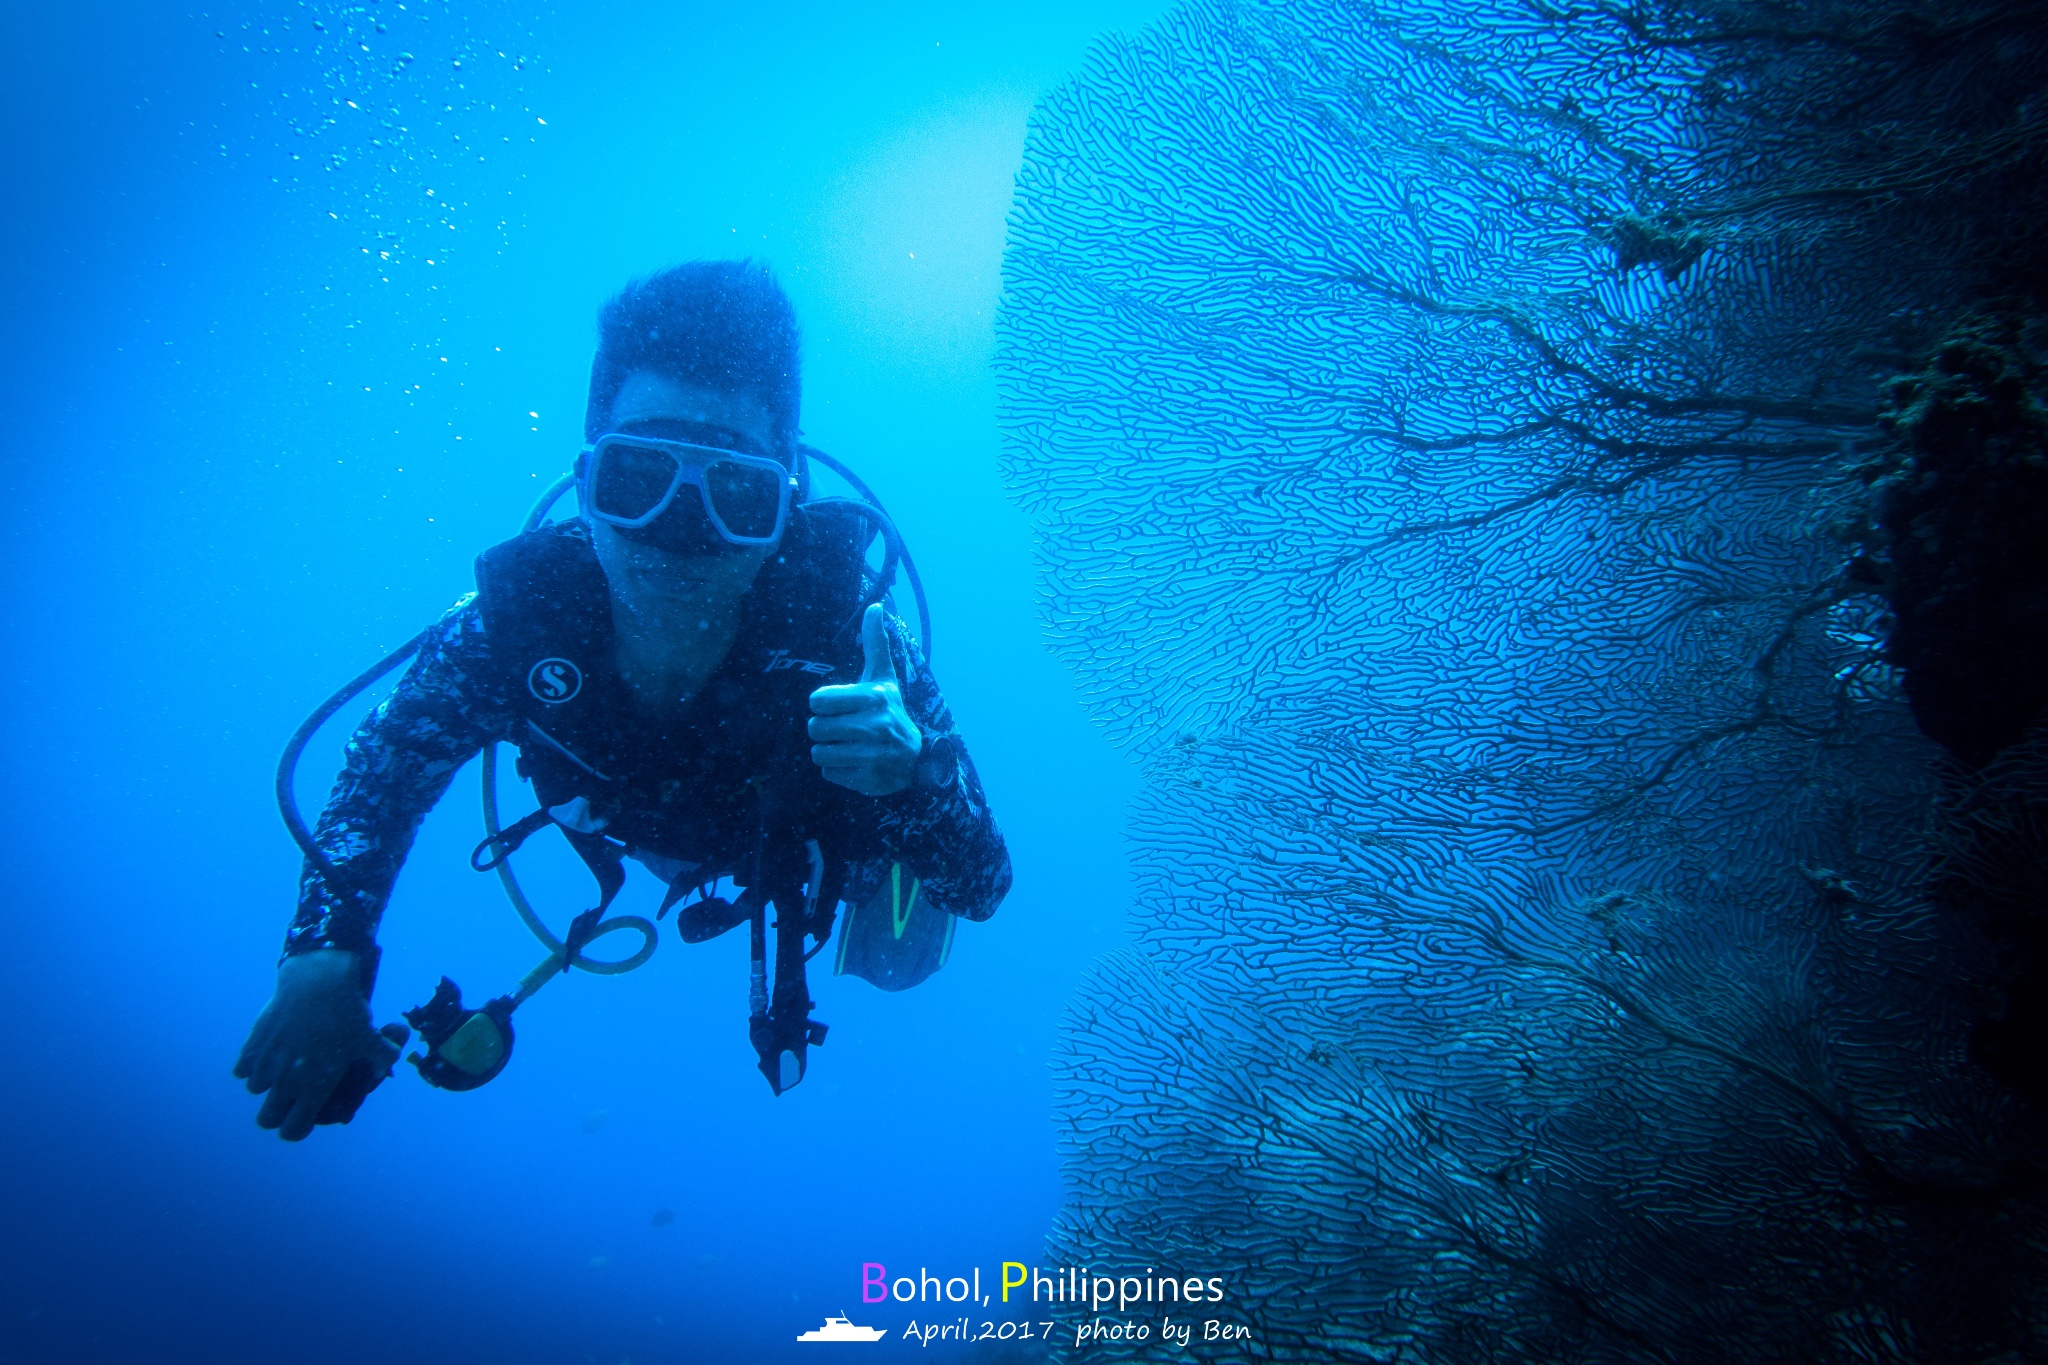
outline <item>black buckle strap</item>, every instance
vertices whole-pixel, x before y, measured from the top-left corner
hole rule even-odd
[[[758,1057],[758,1067],[778,1096],[801,1081],[807,1069],[807,1049],[824,1043],[829,1026],[808,1016],[814,1003],[808,993],[803,940],[813,927],[803,891],[793,885],[770,895],[775,911],[776,948],[773,990],[765,1011],[758,1002],[749,1019],[749,1037]],[[765,934],[758,918],[753,947],[755,980],[760,982],[764,966]]]
[[[624,849],[599,835],[560,825],[562,832],[597,880],[602,898],[597,906],[579,914],[572,920],[562,948],[562,969],[565,973],[585,945],[594,937],[604,914],[625,883]],[[470,856],[472,869],[481,872],[495,870],[535,833],[550,824],[559,824],[544,806],[479,843]]]
[[[582,948],[594,935],[605,913],[625,883],[624,848],[597,834],[577,830],[564,825],[561,830],[598,882],[601,895],[598,905],[577,915],[572,921],[564,941],[562,970],[566,972]]]
[[[547,808],[540,808],[480,842],[470,856],[470,864],[476,872],[494,871],[532,835],[553,821]],[[479,861],[488,849],[492,854],[487,861]]]

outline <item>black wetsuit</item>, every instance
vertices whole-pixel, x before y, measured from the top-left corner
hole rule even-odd
[[[991,916],[1011,884],[1009,855],[926,662],[899,618],[888,617],[888,636],[905,706],[925,737],[917,782],[903,793],[870,798],[827,783],[811,760],[803,722],[811,689],[860,678],[859,569],[821,576],[823,534],[805,535],[801,518],[743,600],[741,629],[725,660],[673,722],[662,729],[636,714],[613,664],[609,599],[584,525],[571,520],[488,551],[479,564],[480,591],[459,601],[428,636],[399,685],[352,735],[344,769],[314,831],[317,843],[342,876],[339,886],[308,861],[286,954],[337,946],[364,954],[366,979],[375,971],[375,928],[421,821],[465,762],[492,741],[519,744],[522,770],[563,825],[601,836],[678,887],[729,874],[743,881],[764,851],[788,862],[798,851],[757,846],[811,836],[829,846],[838,898],[857,904],[898,864],[920,880],[932,905],[975,921]],[[564,651],[581,657],[560,669]]]

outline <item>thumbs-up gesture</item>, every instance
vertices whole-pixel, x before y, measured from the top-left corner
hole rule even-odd
[[[867,608],[862,623],[864,670],[859,683],[822,687],[811,693],[808,733],[813,743],[812,756],[827,780],[870,796],[884,796],[905,790],[913,783],[924,737],[904,706],[899,681],[889,649],[883,607],[875,603]]]

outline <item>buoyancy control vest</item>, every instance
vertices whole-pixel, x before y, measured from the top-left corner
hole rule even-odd
[[[764,1074],[778,1094],[802,1078],[807,1045],[823,1041],[825,1027],[810,1019],[803,939],[825,942],[850,865],[883,853],[849,807],[849,792],[826,781],[809,756],[809,696],[816,687],[861,677],[860,615],[871,589],[862,553],[873,532],[849,508],[797,507],[784,539],[743,600],[741,626],[727,657],[683,708],[659,722],[642,713],[616,666],[610,595],[585,526],[576,520],[537,528],[486,551],[477,562],[478,602],[495,674],[488,684],[518,715],[519,772],[533,783],[541,808],[478,849],[498,860],[547,823],[558,825],[598,878],[603,900],[580,921],[594,925],[623,882],[621,858],[635,857],[670,885],[659,915],[696,892],[680,913],[685,939],[703,939],[752,919],[755,968],[750,1030]],[[763,968],[766,906],[776,909],[775,983],[769,998]],[[744,891],[730,904],[711,890],[727,878]]]
[[[860,677],[861,563],[850,532],[800,513],[780,553],[765,565],[742,604],[742,625],[727,657],[685,707],[658,728],[638,708],[616,666],[609,594],[586,531],[578,521],[548,526],[494,547],[478,559],[478,603],[498,677],[493,680],[523,723],[520,768],[560,823],[603,832],[629,848],[724,875],[737,869],[768,828],[844,831],[844,799],[809,760],[808,698],[817,687]]]
[[[916,985],[946,962],[954,917],[920,896],[918,879],[877,847],[868,822],[849,818],[848,799],[807,761],[808,694],[821,684],[860,677],[859,614],[906,574],[929,650],[930,617],[915,564],[873,492],[852,471],[820,450],[799,448],[802,493],[784,537],[745,599],[744,627],[726,659],[668,734],[649,735],[614,666],[609,591],[581,522],[545,523],[549,510],[574,484],[573,474],[555,480],[526,516],[526,532],[479,557],[479,604],[493,646],[491,676],[475,680],[513,705],[522,772],[534,781],[541,808],[504,830],[497,823],[495,743],[484,746],[481,767],[486,838],[471,857],[474,868],[497,871],[516,912],[549,953],[512,991],[471,1010],[445,976],[429,1002],[404,1014],[428,1048],[407,1057],[435,1087],[471,1090],[500,1074],[513,1048],[512,1012],[547,981],[573,967],[605,976],[635,970],[653,955],[658,927],[638,915],[603,916],[625,879],[621,862],[629,850],[670,886],[656,919],[678,903],[682,938],[697,943],[751,921],[750,1040],[777,1095],[803,1077],[806,1047],[823,1041],[826,1026],[812,1021],[803,965],[825,945],[844,892],[848,908],[835,969],[893,991]],[[557,939],[526,900],[506,860],[528,835],[554,824],[597,875],[602,899]],[[298,808],[293,781],[304,748],[337,711],[416,654],[438,628],[430,626],[332,693],[296,730],[281,754],[274,783],[280,818],[308,861],[334,887],[351,880],[322,850]],[[388,1072],[358,1061],[327,1102],[316,1121],[345,1123]],[[826,466],[856,490],[858,498],[809,497],[809,463]],[[595,958],[583,950],[621,930],[640,934],[640,949],[623,958]],[[777,910],[774,999],[766,981],[766,909]],[[880,570],[869,570],[864,557],[878,534],[885,550]],[[712,893],[720,876],[745,889],[730,902]],[[402,1047],[404,1030],[393,1023],[382,1031]]]

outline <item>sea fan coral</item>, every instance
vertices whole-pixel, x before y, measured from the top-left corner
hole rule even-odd
[[[1807,31],[1903,50],[1892,32],[1831,12],[1216,2],[1190,5],[1140,38],[1113,44],[1035,116],[1013,216],[1000,330],[1008,480],[1039,528],[1047,616],[1100,721],[1148,764],[1134,836],[1137,949],[1102,963],[1075,1006],[1059,1059],[1072,1194],[1053,1241],[1056,1262],[1223,1268],[1262,1358],[1313,1360],[1965,1360],[2048,1344],[2022,1289],[2043,1281],[2043,1250],[2012,1213],[2039,1196],[2015,1100],[1967,1059],[1970,1020],[1988,1000],[1988,954],[1964,922],[1930,904],[1939,751],[1917,733],[1882,645],[1886,603],[1859,556],[1883,381],[1987,266],[1956,224],[1887,196],[1829,197],[1845,158],[1894,165],[1912,134],[1848,153],[1787,113],[1799,78],[1846,98],[1874,60]],[[1877,272],[1867,254],[1880,234],[1943,249]],[[1985,132],[1979,175],[2020,155]]]

